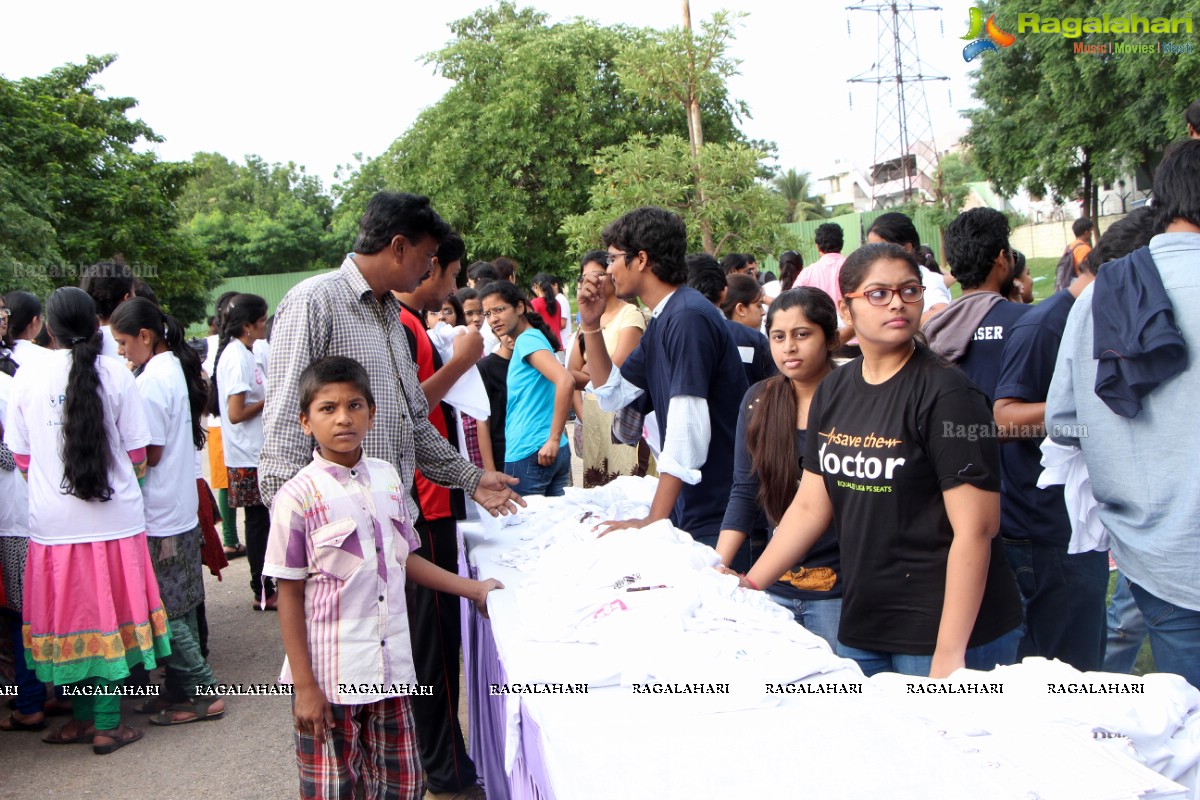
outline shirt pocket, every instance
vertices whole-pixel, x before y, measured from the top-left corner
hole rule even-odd
[[[411,552],[409,538],[405,531],[411,531],[411,538],[417,538],[417,534],[409,521],[404,516],[392,515],[390,519],[393,537],[393,547],[395,559],[402,567],[406,565],[407,559]]]
[[[353,520],[346,519],[324,525],[314,531],[312,535],[314,547],[314,565],[320,572],[340,580],[346,580],[362,566],[365,557],[346,549],[350,542],[355,541],[357,526]]]

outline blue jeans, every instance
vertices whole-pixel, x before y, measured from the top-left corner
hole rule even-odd
[[[1115,589],[1107,613],[1107,640],[1103,671],[1115,673],[1132,674],[1139,651],[1147,636],[1147,624],[1131,592],[1129,579],[1117,571]]]
[[[855,660],[867,677],[884,671],[916,676],[928,676],[932,665],[932,655],[915,655],[872,651],[855,648],[839,643],[836,650],[838,656]],[[998,666],[1013,663],[1022,634],[1019,627],[988,643],[967,649],[965,655],[965,667],[972,670],[989,671]]]
[[[519,483],[511,489],[521,495],[544,495],[548,497],[562,496],[571,476],[570,449],[562,446],[554,463],[546,468],[538,464],[538,452],[514,462],[505,462],[504,473],[519,478]]]
[[[838,646],[837,638],[842,602],[841,596],[820,600],[802,600],[773,593],[768,588],[767,595],[776,603],[792,612],[796,622],[806,629],[825,640],[836,653]]]
[[[1158,598],[1136,584],[1129,582],[1130,590],[1147,623],[1151,645],[1157,671],[1177,674],[1185,678],[1193,687],[1200,688],[1200,611],[1179,606]]]
[[[1065,546],[1052,546],[1026,540],[1003,539],[1004,550],[1015,577],[1024,609],[1024,635],[1018,648],[1017,657],[1037,656],[1060,660],[1082,671],[1096,671],[1102,668],[1106,635],[1105,606],[1108,581],[1108,558],[1106,552],[1087,552],[1069,555]]]

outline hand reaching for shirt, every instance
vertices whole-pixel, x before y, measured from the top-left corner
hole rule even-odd
[[[600,523],[593,527],[593,531],[600,530],[597,539],[618,530],[631,529],[641,529],[651,524],[654,521],[644,518],[642,519],[620,520],[607,520]]]
[[[485,471],[471,497],[494,517],[517,512],[517,506],[525,507],[527,503],[510,488],[520,482],[518,478],[494,471]]]

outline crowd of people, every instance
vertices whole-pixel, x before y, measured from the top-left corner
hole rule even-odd
[[[752,256],[688,253],[685,222],[661,207],[638,207],[610,223],[578,265],[575,315],[560,279],[540,273],[523,292],[512,258],[463,264],[468,246],[420,195],[381,191],[367,204],[352,251],[338,267],[295,285],[271,313],[265,298],[231,292],[217,299],[207,341],[193,341],[122,263],[100,263],[44,301],[22,290],[3,297],[0,409],[5,447],[0,448],[0,599],[15,658],[18,693],[0,732],[40,731],[67,700],[48,687],[86,687],[70,699],[72,718],[42,739],[111,753],[144,735],[122,718],[118,686],[164,666],[162,693],[136,706],[155,725],[220,719],[227,709],[208,661],[203,571],[247,557],[252,601],[246,613],[277,612],[285,657],[281,680],[292,685],[301,796],[351,798],[361,782],[369,797],[483,797],[459,724],[460,596],[487,614],[487,595],[501,584],[459,576],[459,522],[473,513],[511,514],[527,495],[561,496],[572,479],[570,419],[586,488],[626,475],[658,477],[647,517],[600,522],[596,535],[668,520],[714,550],[746,590],[762,590],[867,675],[885,671],[940,677],[1043,655],[1085,670],[1130,669],[1130,631],[1147,631],[1158,667],[1200,686],[1200,542],[1192,531],[1199,501],[1184,484],[1194,430],[1173,420],[1200,385],[1186,355],[1200,338],[1194,262],[1200,253],[1200,140],[1173,145],[1155,176],[1153,205],[1112,224],[1092,249],[1092,223],[1078,223],[1054,293],[1032,306],[1025,259],[1011,247],[1006,216],[985,207],[962,212],[945,230],[945,273],[906,216],[892,211],[872,220],[864,245],[843,257],[844,230],[830,222],[816,228],[817,262],[783,252],[778,275],[760,275]],[[1075,464],[1063,485],[1039,483],[1048,438]],[[1109,548],[1121,571],[1114,610],[1106,609]],[[347,694],[348,684],[373,686],[372,694]]]

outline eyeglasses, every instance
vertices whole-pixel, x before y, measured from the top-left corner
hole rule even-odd
[[[508,310],[512,307],[504,305],[494,306],[491,310],[482,311],[482,316],[486,319],[490,319]]]
[[[606,264],[610,265],[614,263],[619,257],[623,257],[627,260],[637,254],[634,253],[623,252],[616,253],[609,253],[606,257]]]
[[[891,303],[894,296],[898,294],[903,302],[910,304],[922,303],[925,287],[920,285],[910,286],[887,288],[877,288],[861,292],[849,293],[842,296],[846,299],[857,298],[866,298],[870,304],[876,306],[885,306]]]

